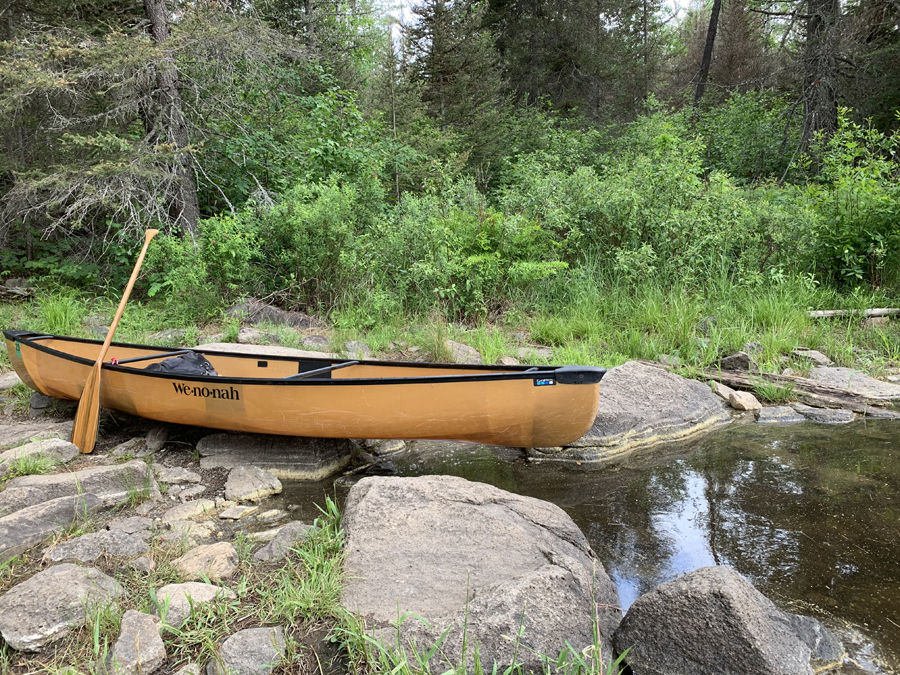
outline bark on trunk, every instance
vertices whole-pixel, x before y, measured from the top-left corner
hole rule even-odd
[[[711,12],[704,51],[701,63],[698,82],[695,94],[695,105],[699,102],[705,90],[712,58],[713,50],[717,29],[719,15],[721,8],[722,0],[714,0]]]
[[[804,114],[803,143],[807,145],[818,131],[830,136],[837,129],[838,117],[837,113],[838,83],[837,79],[838,33],[836,26],[839,10],[839,0],[809,0],[805,57]]]
[[[189,141],[178,84],[178,71],[171,53],[164,50],[162,59],[157,65],[158,107],[155,114],[144,121],[152,126],[146,130],[156,141],[170,144],[176,151],[175,171],[178,178],[178,186],[170,211],[170,216],[183,233],[193,238],[198,234],[199,208],[196,180],[193,168],[193,159],[188,149]],[[151,34],[155,41],[162,44],[169,38],[165,0],[144,0],[145,11],[150,24]]]

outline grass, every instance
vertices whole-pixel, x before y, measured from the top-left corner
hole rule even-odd
[[[791,383],[781,385],[761,380],[753,384],[753,391],[756,396],[766,402],[778,404],[791,402],[796,398],[794,392],[795,386]]]
[[[55,470],[59,465],[59,461],[51,457],[46,456],[39,452],[23,456],[9,462],[9,467],[0,484],[4,481],[20,476],[39,475],[49,474]]]

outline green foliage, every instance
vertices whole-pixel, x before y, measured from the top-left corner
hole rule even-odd
[[[50,473],[59,465],[58,461],[50,457],[45,456],[41,453],[26,455],[10,461],[8,468],[3,477],[4,481],[20,476],[37,475],[42,475]]]
[[[763,380],[761,380],[753,384],[753,392],[760,398],[768,402],[778,404],[783,403],[787,403],[795,399],[794,392],[795,387],[793,383],[789,383],[781,385]]]
[[[86,306],[83,300],[70,291],[59,291],[42,297],[39,301],[40,314],[38,323],[41,330],[46,333],[56,335],[79,335],[83,332],[82,323],[86,313]]]

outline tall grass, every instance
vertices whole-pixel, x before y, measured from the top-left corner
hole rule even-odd
[[[39,310],[38,325],[34,328],[49,334],[60,335],[82,335],[84,331],[82,323],[87,313],[87,305],[82,299],[69,292],[61,291],[42,297],[39,301]]]

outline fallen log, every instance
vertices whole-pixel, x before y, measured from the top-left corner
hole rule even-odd
[[[893,316],[900,315],[900,308],[875,308],[864,310],[818,310],[809,312],[810,318],[823,318],[845,316],[876,317]]]

